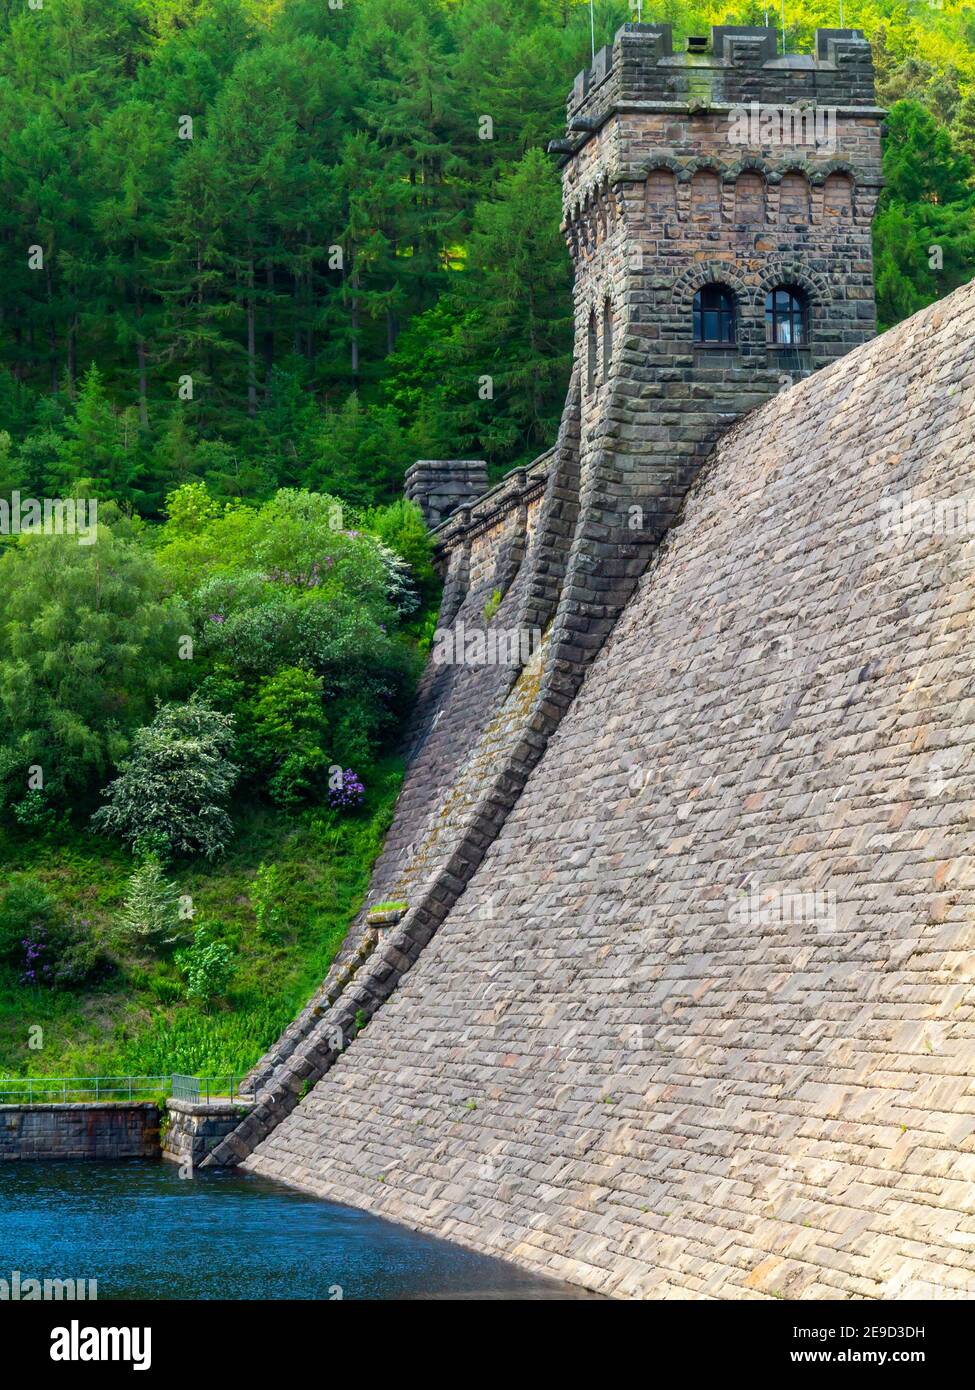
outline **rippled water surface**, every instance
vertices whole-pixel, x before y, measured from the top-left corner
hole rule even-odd
[[[230,1172],[203,1173],[183,1181],[175,1163],[134,1161],[125,1163],[0,1163],[0,1279],[20,1270],[21,1278],[96,1279],[99,1299],[330,1299],[339,1288],[344,1299],[494,1298],[535,1299],[587,1297],[581,1290],[541,1279],[516,1267],[360,1212],[304,1195],[255,1176]]]

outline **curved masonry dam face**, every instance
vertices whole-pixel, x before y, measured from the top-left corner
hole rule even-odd
[[[975,284],[876,339],[870,225],[880,185],[880,127],[869,47],[857,31],[818,30],[815,57],[777,57],[773,30],[714,28],[707,55],[675,55],[668,25],[626,25],[572,88],[562,155],[566,238],[575,264],[575,365],[557,442],[548,453],[486,493],[482,462],[419,460],[406,483],[434,525],[445,588],[439,628],[454,656],[427,669],[410,733],[406,782],[364,909],[323,986],[250,1075],[258,1102],[205,1163],[238,1165],[619,1297],[956,1297],[975,1294],[975,1019],[971,994],[974,692],[971,622],[975,545]],[[834,145],[795,156],[728,142],[732,113],[786,102],[835,115]],[[796,293],[807,343],[766,342],[766,296],[778,285]],[[698,342],[694,295],[709,285],[727,294],[735,342]],[[532,641],[510,661],[477,660],[477,647],[511,631]],[[406,902],[400,920],[369,921],[370,904]]]
[[[975,285],[970,285],[768,403],[724,438],[471,882],[396,991],[318,1085],[244,1161],[247,1168],[621,1297],[962,1297],[975,1291],[975,970],[973,593],[975,589]]]

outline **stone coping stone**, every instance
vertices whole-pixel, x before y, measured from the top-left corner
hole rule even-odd
[[[402,907],[387,910],[371,911],[367,913],[367,923],[371,926],[388,928],[396,925],[406,914],[407,908]]]
[[[158,1110],[156,1101],[100,1101],[89,1102],[18,1103],[8,1103],[0,1104],[0,1112],[47,1112],[104,1110],[113,1111],[121,1109],[144,1110]]]
[[[254,1104],[253,1099],[216,1099],[195,1102],[170,1098],[166,1102],[166,1109],[172,1113],[191,1115],[214,1115],[235,1114],[252,1109]]]

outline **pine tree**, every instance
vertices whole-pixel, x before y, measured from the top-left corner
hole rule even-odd
[[[951,136],[956,149],[970,160],[975,168],[975,89],[971,89],[960,102],[951,127]]]
[[[975,194],[971,188],[972,162],[954,146],[950,135],[920,103],[907,101],[896,104],[889,114],[889,133],[884,155],[885,187],[874,224],[875,270],[879,322],[884,328],[917,311],[971,278],[975,261]]]
[[[149,853],[137,867],[129,879],[124,906],[118,916],[117,923],[120,934],[129,945],[156,952],[176,943],[180,938],[179,900],[176,885],[165,878],[161,862],[157,855]]]
[[[415,442],[444,447],[452,436],[458,443],[458,454],[472,451],[499,466],[533,458],[555,437],[571,359],[570,274],[568,257],[558,229],[559,192],[556,176],[541,151],[533,150],[499,181],[496,195],[477,205],[470,245],[469,269],[456,278],[454,292],[413,325],[396,353],[390,396],[398,404],[413,401]]]
[[[133,363],[140,422],[144,429],[149,427],[149,355],[160,334],[161,307],[154,288],[163,254],[163,220],[177,144],[174,129],[167,130],[157,109],[143,102],[129,102],[111,112],[93,138],[93,172],[97,188],[108,191],[93,208],[93,223],[103,242],[101,269],[105,292],[115,307],[111,320],[122,355]]]
[[[67,423],[64,436],[58,445],[58,459],[52,463],[48,482],[57,495],[58,490],[69,491],[82,480],[91,486],[99,497],[124,501],[129,496],[137,465],[138,434],[134,411],[117,413],[109,399],[102,375],[93,362],[82,380],[75,412]]]

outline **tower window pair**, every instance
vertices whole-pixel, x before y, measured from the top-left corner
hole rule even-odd
[[[695,293],[693,304],[693,333],[695,343],[710,346],[731,346],[737,341],[737,319],[735,298],[727,287],[713,283],[704,286]],[[776,346],[804,346],[808,341],[808,302],[805,295],[796,286],[777,286],[766,294],[765,306],[766,342]]]
[[[592,310],[589,317],[587,351],[587,384],[590,393],[594,390],[599,380],[599,361],[596,311]],[[602,313],[602,381],[608,380],[612,362],[613,348],[613,319],[610,301],[606,299],[603,304]]]

